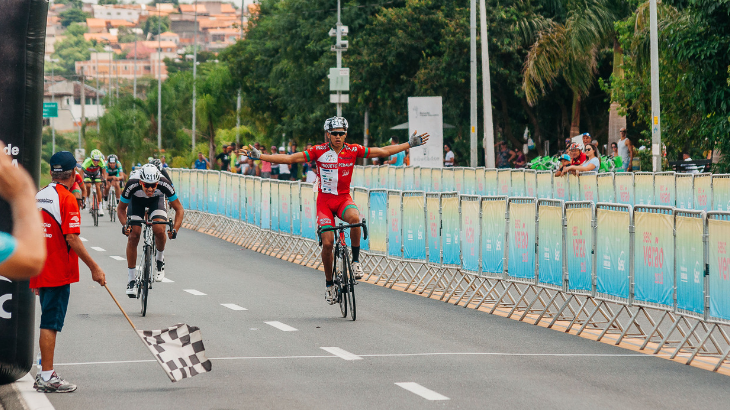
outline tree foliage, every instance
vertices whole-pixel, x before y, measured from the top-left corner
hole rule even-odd
[[[169,16],[164,16],[160,17],[155,15],[150,15],[143,25],[143,32],[146,34],[151,33],[152,35],[156,35],[169,31],[171,23]],[[159,29],[157,28],[159,23]]]
[[[91,16],[88,13],[84,12],[79,8],[71,8],[64,11],[59,14],[60,21],[63,27],[67,27],[74,23],[81,23],[87,21],[85,20]]]

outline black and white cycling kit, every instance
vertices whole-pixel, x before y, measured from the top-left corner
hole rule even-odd
[[[166,196],[171,203],[178,199],[175,189],[169,179],[161,176],[153,196],[149,197],[145,194],[141,181],[137,178],[131,179],[127,182],[122,192],[120,200],[121,202],[129,205],[127,213],[130,220],[144,220],[145,208],[148,208],[149,219],[167,219],[167,211],[164,200]]]

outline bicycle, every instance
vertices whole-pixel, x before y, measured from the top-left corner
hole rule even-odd
[[[93,222],[94,222],[94,226],[98,226],[98,219],[99,217],[98,212],[99,210],[98,201],[96,197],[96,191],[94,186],[92,182],[91,188],[91,192],[89,196],[91,200],[91,211]]]
[[[148,297],[148,293],[154,281],[152,278],[152,268],[154,261],[154,254],[156,249],[155,244],[155,238],[152,227],[154,225],[168,225],[172,231],[174,224],[171,218],[168,221],[128,220],[123,232],[125,232],[132,226],[145,226],[142,234],[143,242],[143,251],[140,260],[140,265],[141,269],[138,269],[136,278],[137,292],[136,298],[141,300],[141,313],[143,317],[146,316]]]
[[[322,246],[322,233],[330,231],[336,231],[336,236],[333,266],[333,272],[334,286],[336,287],[337,301],[340,305],[341,313],[343,318],[347,317],[348,309],[348,305],[352,320],[356,321],[356,304],[354,287],[358,282],[355,280],[345,239],[345,229],[359,227],[363,228],[364,239],[367,239],[368,233],[365,218],[361,223],[344,225],[341,222],[337,227],[319,228],[317,232],[319,240],[319,245]]]
[[[115,189],[116,191],[115,185],[112,183],[110,186],[108,194],[108,209],[110,216],[111,222],[115,222],[116,218],[117,199]]]

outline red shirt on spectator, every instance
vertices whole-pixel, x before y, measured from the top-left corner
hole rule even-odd
[[[30,279],[30,288],[54,287],[79,282],[79,266],[78,257],[66,242],[65,235],[80,233],[80,215],[77,200],[64,185],[53,182],[36,194],[37,207],[41,210],[48,255],[43,269],[39,275]]]
[[[586,160],[587,158],[584,152],[580,152],[580,155],[576,158],[571,160],[571,165],[579,165],[583,164]]]

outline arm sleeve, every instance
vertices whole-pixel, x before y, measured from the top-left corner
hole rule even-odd
[[[122,191],[121,198],[120,196],[120,201],[126,204],[130,203],[131,201],[131,197],[134,190],[134,185],[139,183],[140,182],[136,179],[129,179],[125,185]]]
[[[316,160],[316,157],[317,159],[315,148],[316,150],[316,146],[313,146],[307,150],[303,151],[307,161],[309,162],[310,161]]]
[[[172,202],[178,199],[175,189],[171,182],[169,182],[169,180],[162,181],[164,180],[160,180],[160,182],[158,186],[162,193],[167,197],[170,202]]]
[[[17,247],[17,243],[15,239],[9,234],[5,232],[0,232],[0,265],[11,256]]]
[[[367,148],[361,145],[356,145],[357,149],[357,153],[356,157],[359,158],[367,158],[369,154],[369,148]]]

